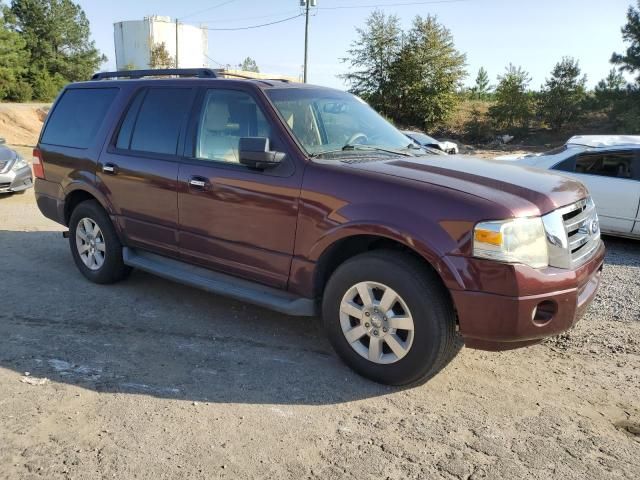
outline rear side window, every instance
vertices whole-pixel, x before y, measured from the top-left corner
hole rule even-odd
[[[104,88],[92,89],[69,89],[65,91],[55,107],[47,123],[41,142],[47,144],[84,149],[90,147],[105,118],[107,112],[118,92],[118,88]]]
[[[190,108],[191,89],[185,88],[151,88],[139,93],[132,103],[122,123],[116,142],[116,148],[151,153],[175,155],[177,151],[180,132]]]

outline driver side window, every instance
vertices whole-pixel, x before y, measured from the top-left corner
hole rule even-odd
[[[579,156],[576,161],[576,173],[581,173],[593,175],[611,177],[628,179],[632,178],[631,171],[633,155],[628,153],[617,153],[605,153],[597,155],[587,155]]]
[[[243,137],[270,137],[270,127],[265,117],[253,98],[245,92],[217,89],[211,89],[206,93],[197,135],[195,156],[199,159],[225,162],[230,163],[239,163],[239,140]]]

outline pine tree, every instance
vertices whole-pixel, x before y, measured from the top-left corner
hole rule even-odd
[[[540,94],[540,115],[544,121],[554,129],[560,129],[566,124],[575,121],[579,116],[586,97],[586,76],[582,74],[578,61],[570,57],[565,57],[555,65]]]
[[[402,46],[402,34],[398,17],[394,15],[386,15],[380,11],[375,11],[367,18],[365,28],[357,28],[358,39],[353,42],[348,52],[348,58],[343,59],[351,68],[350,72],[341,76],[350,86],[350,91],[366,100],[371,106],[383,114],[390,116],[395,107],[388,102],[387,93],[390,87],[389,78],[391,65],[395,62]]]
[[[23,78],[33,87],[34,97],[38,100],[51,100],[58,92],[63,85],[69,82],[88,79],[106,59],[95,47],[94,43],[90,38],[89,22],[82,8],[71,0],[12,0],[11,5],[3,7],[3,17],[8,28],[18,33],[24,42],[30,59],[29,67]]]
[[[524,129],[528,128],[530,120],[532,116],[532,98],[528,88],[531,78],[527,72],[520,67],[516,67],[511,64],[507,68],[505,74],[498,77],[498,84],[495,90],[495,97],[496,103],[490,107],[489,114],[498,128],[514,129],[512,128]]]
[[[239,66],[240,70],[251,72],[259,73],[259,68],[256,62],[253,58],[247,56]]]
[[[397,59],[391,64],[389,82],[392,87],[387,95],[394,107],[391,114],[392,118],[403,124],[419,127],[423,129],[432,129],[442,123],[451,113],[459,101],[458,91],[466,74],[466,56],[455,48],[453,37],[448,29],[438,22],[436,17],[430,16],[423,18],[417,15]]]
[[[473,98],[480,100],[485,100],[488,96],[491,90],[490,82],[488,74],[485,68],[483,66],[479,70],[476,78],[474,88],[473,86],[471,90]]]
[[[631,73],[640,72],[640,4],[640,0],[638,0],[638,8],[636,9],[632,6],[629,7],[627,14],[627,23],[622,29],[622,33],[624,41],[630,44],[625,53],[621,54],[615,53],[612,55],[611,62],[619,66],[621,71],[627,71]],[[640,73],[636,79],[637,83],[640,84]]]
[[[32,93],[32,87],[22,78],[26,72],[29,60],[29,54],[26,48],[26,43],[18,33],[5,28],[4,19],[0,19],[0,100],[27,101],[31,99]]]

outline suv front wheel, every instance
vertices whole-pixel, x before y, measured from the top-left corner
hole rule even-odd
[[[450,299],[436,274],[412,257],[401,252],[389,251],[374,251],[356,256],[339,266],[330,279],[325,289],[323,300],[323,318],[328,337],[339,356],[355,371],[368,378],[381,383],[395,385],[417,384],[426,381],[447,365],[459,350],[460,344],[456,332],[455,316]]]
[[[81,203],[74,209],[71,215],[69,225],[70,230],[69,239],[72,256],[77,267],[86,278],[95,283],[103,284],[114,283],[126,277],[131,270],[123,263],[122,254],[122,247],[115,230],[107,214],[100,204],[94,200],[89,200]]]

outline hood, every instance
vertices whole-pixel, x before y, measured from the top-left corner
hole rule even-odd
[[[588,196],[588,191],[580,182],[555,173],[514,164],[463,156],[451,155],[445,163],[438,157],[416,157],[396,158],[385,161],[359,162],[350,164],[350,168],[365,170],[377,174],[393,176],[464,192],[496,203],[510,209],[515,216],[529,216],[545,214],[560,207],[573,203]]]
[[[528,153],[526,154],[510,154],[498,156],[493,158],[493,160],[498,161],[515,161],[524,159],[528,158],[532,158],[541,156],[541,154],[534,154]]]

